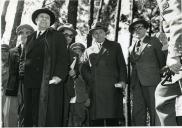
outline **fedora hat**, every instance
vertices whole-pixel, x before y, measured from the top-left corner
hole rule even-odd
[[[138,24],[143,24],[146,29],[147,29],[149,25],[148,26],[148,22],[143,19],[138,18],[134,18],[136,19],[133,19],[133,21],[129,27],[129,32],[133,32],[134,28],[135,25]]]
[[[90,34],[92,34],[94,30],[101,29],[103,29],[106,33],[107,31],[107,29],[105,25],[101,22],[96,22],[96,23],[92,25],[91,29],[89,31]]]
[[[57,30],[61,32],[65,30],[66,29],[67,29],[73,32],[74,36],[77,35],[77,31],[73,28],[73,25],[69,23],[67,23],[63,25],[58,27]]]
[[[33,32],[34,31],[33,27],[27,24],[23,24],[19,25],[16,29],[16,34],[20,34],[18,33],[24,28],[28,29]]]
[[[55,16],[53,12],[46,8],[41,8],[43,9],[39,9],[33,12],[32,16],[32,20],[35,25],[36,25],[36,24],[35,20],[40,13],[45,13],[49,15],[50,17],[50,22],[51,20],[50,25],[50,27],[53,23],[54,25],[55,20]]]

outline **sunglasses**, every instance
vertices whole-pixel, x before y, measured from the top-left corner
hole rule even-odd
[[[73,38],[75,36],[72,34],[64,33],[64,36],[67,37]]]

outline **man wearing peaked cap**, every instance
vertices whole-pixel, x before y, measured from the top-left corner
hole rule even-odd
[[[21,93],[20,94],[22,88],[21,82],[20,81],[22,80],[19,73],[20,71],[20,63],[22,63],[24,62],[20,60],[20,56],[21,56],[23,52],[22,52],[28,36],[33,33],[34,29],[30,25],[26,24],[22,24],[18,26],[16,30],[17,38],[17,43],[16,47],[9,50],[9,56],[8,61],[9,61],[8,65],[9,69],[8,81],[7,86],[5,90],[6,100],[5,105],[6,103],[6,109],[4,109],[4,114],[5,112],[4,119],[4,126],[7,127],[17,127],[18,125],[18,121],[22,122],[22,118],[18,118],[18,117],[22,117],[23,115],[21,112],[17,113],[18,112],[18,108],[22,108],[22,104],[23,104],[21,99],[23,98]],[[18,93],[18,90],[20,92]],[[16,102],[19,101],[21,102]],[[21,124],[20,126],[22,126]]]
[[[23,25],[19,25],[16,29],[16,34],[19,35],[22,29],[25,28],[30,31],[33,32],[34,31],[33,27],[27,24],[21,24]]]
[[[89,107],[90,117],[90,122],[91,126],[119,126],[119,122],[123,120],[123,116],[122,103],[121,99],[123,98],[122,91],[123,88],[125,88],[127,73],[126,66],[122,50],[120,44],[116,42],[106,39],[106,35],[107,29],[102,22],[96,22],[92,27],[89,32],[92,36],[94,38],[93,42],[91,46],[85,50],[83,57],[84,62],[82,66],[86,68],[86,70],[83,70],[84,78],[85,80],[88,84],[90,89],[89,90],[91,106]]]
[[[68,55],[66,51],[66,41],[62,34],[56,31],[57,30],[50,29],[50,26],[54,24],[55,20],[55,16],[53,12],[45,8],[34,11],[32,15],[32,19],[33,23],[37,26],[37,30],[32,34],[28,37],[27,42],[25,46],[25,64],[24,81],[25,107],[24,116],[25,114],[24,122],[25,122],[24,126],[30,126],[28,127],[37,126],[47,126],[52,127],[57,126],[62,126],[63,119],[58,117],[63,117],[63,105],[62,107],[63,101],[63,82],[67,74],[68,62]]]

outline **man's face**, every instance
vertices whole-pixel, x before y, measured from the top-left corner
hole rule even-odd
[[[147,29],[145,28],[143,24],[137,24],[134,26],[133,35],[133,36],[139,39],[143,38],[146,34],[147,33]]]
[[[20,30],[18,34],[18,38],[17,39],[18,43],[20,43],[24,45],[25,44],[27,40],[27,36],[29,36],[32,32],[32,31],[26,28],[24,28]]]
[[[71,30],[65,29],[63,33],[66,39],[67,43],[68,46],[70,43],[71,43],[74,36],[72,31]]]
[[[37,17],[35,21],[36,21],[38,29],[41,30],[45,30],[50,27],[50,21],[51,23],[50,16],[46,13],[40,13]]]
[[[98,30],[94,30],[92,35],[93,37],[96,41],[96,42],[100,43],[104,42],[106,34],[106,32],[102,29],[96,29]]]
[[[78,54],[80,58],[83,53],[81,49],[82,48],[74,48],[73,51],[77,54]]]

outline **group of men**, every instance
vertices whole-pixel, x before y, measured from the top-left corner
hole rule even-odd
[[[32,13],[32,21],[37,27],[36,31],[29,25],[25,24],[18,27],[16,32],[20,41],[20,45],[10,50],[9,55],[9,77],[5,93],[7,97],[21,97],[21,101],[22,105],[15,103],[13,109],[19,120],[9,119],[6,112],[5,115],[4,126],[26,126],[32,127],[41,126],[57,127],[62,126],[120,126],[124,120],[123,107],[123,92],[127,84],[127,69],[121,47],[119,43],[106,39],[107,28],[100,22],[95,23],[92,27],[89,32],[94,39],[92,44],[89,48],[85,49],[84,45],[80,43],[73,43],[73,38],[78,34],[71,24],[66,24],[55,30],[50,27],[55,21],[54,13],[47,9],[39,9]],[[133,95],[132,122],[132,126],[146,126],[147,111],[149,113],[151,126],[160,125],[177,125],[175,109],[175,98],[181,94],[180,86],[178,81],[170,86],[163,86],[160,84],[161,78],[161,70],[166,64],[166,58],[162,49],[162,45],[157,37],[151,37],[147,36],[148,23],[144,20],[136,18],[129,27],[129,31],[133,34],[134,39],[129,51],[132,64],[131,85],[132,97]],[[182,18],[181,15],[180,1],[173,3],[173,0],[163,1],[159,4],[167,4],[170,6],[162,7],[165,21],[170,23],[170,35],[171,35],[168,52],[167,65],[173,73],[178,73],[181,67],[180,58],[182,51],[181,37],[182,29],[180,26]],[[179,16],[175,21],[169,20],[168,15],[174,15],[176,12]],[[9,98],[7,98],[3,112],[9,111],[6,106]],[[176,7],[180,10],[175,9],[174,14],[167,14]],[[15,99],[19,101],[20,98]]]

